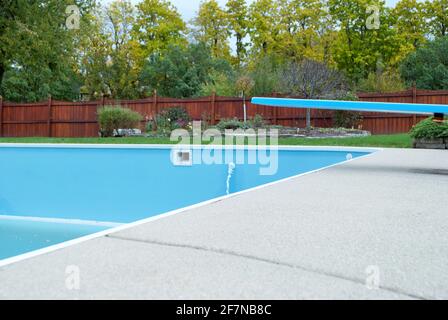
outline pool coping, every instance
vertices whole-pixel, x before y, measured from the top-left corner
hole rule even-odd
[[[213,148],[236,149],[252,149],[256,150],[265,147],[273,148],[277,150],[292,151],[332,151],[353,152],[357,151],[369,152],[368,154],[303,173],[285,178],[244,190],[208,200],[189,206],[177,209],[151,217],[143,219],[116,227],[64,242],[16,256],[0,260],[0,268],[25,260],[73,246],[82,243],[145,224],[154,221],[166,218],[228,199],[247,193],[281,183],[304,176],[322,171],[358,160],[375,154],[384,151],[384,148],[358,147],[318,146],[270,146],[266,145],[258,146],[249,146],[239,145],[235,146],[217,145],[197,145],[165,144],[161,145],[153,144],[143,144],[139,145],[127,144],[53,144],[49,143],[43,144],[11,143],[0,143],[0,148],[53,148],[68,149],[72,148],[77,149],[173,149],[181,147],[187,147],[195,149]]]
[[[208,149],[212,148],[221,149],[263,149],[268,148],[282,150],[299,150],[303,149],[309,151],[362,151],[369,152],[381,151],[385,149],[380,147],[361,147],[339,146],[306,146],[284,145],[221,145],[209,144],[205,145],[201,144],[126,144],[102,144],[62,143],[0,143],[0,148],[53,148],[55,147],[63,149],[79,149],[157,149],[172,149],[178,147],[187,147],[195,149]]]

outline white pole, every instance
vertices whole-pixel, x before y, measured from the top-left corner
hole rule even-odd
[[[247,121],[247,111],[245,97],[244,90],[243,93],[243,102],[244,118],[244,123],[248,122]]]

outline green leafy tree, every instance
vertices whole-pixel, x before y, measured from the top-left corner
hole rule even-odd
[[[144,0],[137,5],[137,17],[133,29],[133,38],[139,43],[138,61],[143,61],[154,53],[158,54],[173,45],[186,45],[186,41],[185,34],[187,29],[185,23],[182,19],[180,14],[174,6],[168,0]]]
[[[84,33],[81,37],[82,59],[81,68],[85,83],[83,88],[91,98],[97,98],[102,95],[106,95],[119,99],[131,99],[144,95],[139,80],[143,65],[147,58],[153,55],[159,55],[167,49],[169,45],[182,45],[186,43],[180,31],[185,27],[183,22],[175,9],[169,2],[152,0],[142,2],[136,8],[128,1],[115,0],[104,8],[97,10],[94,15],[90,18],[88,27],[84,28]]]
[[[247,45],[244,40],[248,33],[248,9],[246,0],[228,0],[226,5],[229,28],[236,40],[236,54],[237,66],[240,67],[245,58],[247,53],[246,49]]]
[[[427,27],[427,22],[425,18],[425,4],[417,1],[418,0],[400,0],[392,11],[392,15],[396,18],[395,27],[399,35],[403,39],[403,43],[410,45],[409,51],[412,51],[426,42],[425,35],[429,31]]]
[[[9,66],[10,62],[14,55],[13,47],[14,45],[14,41],[13,36],[15,32],[13,30],[16,24],[15,20],[23,9],[17,1],[11,0],[6,0],[1,2],[0,7],[0,86],[1,86],[3,79],[4,74]]]
[[[235,80],[236,74],[230,68],[225,70],[213,70],[210,72],[208,81],[204,82],[201,87],[199,95],[202,96],[209,96],[214,93],[219,96],[235,96],[239,94],[236,88],[235,84]]]
[[[135,10],[131,3],[127,1],[118,0],[111,3],[105,10],[105,33],[110,41],[110,53],[109,62],[107,66],[109,70],[109,78],[107,82],[112,97],[117,98],[134,98],[138,97],[138,76],[141,68],[139,68],[140,64],[138,60],[138,44],[131,36],[132,29],[135,24]]]
[[[319,30],[320,32],[324,27],[326,13],[323,2],[319,0],[279,0],[278,3],[280,15],[280,22],[279,26],[280,32],[276,48],[279,54],[288,58],[298,60],[303,59],[304,57],[316,59],[323,58],[320,53],[322,51],[319,47],[321,46]]]
[[[400,71],[402,76],[407,83],[409,85],[415,82],[418,88],[423,89],[431,89],[433,90],[448,89],[448,35],[430,42],[409,55],[403,62],[400,67]]]
[[[430,33],[435,37],[443,37],[448,35],[448,0],[432,0],[425,2],[426,18],[429,19],[429,23]]]
[[[200,5],[197,17],[194,19],[193,23],[196,28],[195,33],[195,38],[200,42],[206,43],[211,49],[214,57],[219,57],[230,58],[230,49],[228,41],[229,34],[228,25],[229,24],[227,12],[221,8],[216,0],[204,0]]]
[[[66,25],[67,16],[66,9],[68,5],[72,5],[73,1],[46,0],[38,1],[8,1],[1,1],[0,14],[0,87],[6,99],[15,100],[34,101],[44,99],[50,94],[57,99],[75,99],[80,86],[73,72],[74,56],[74,30],[69,29]],[[92,7],[91,1],[75,1],[82,16]],[[22,95],[18,93],[27,93]]]
[[[212,75],[216,72],[223,73],[230,70],[230,66],[225,60],[213,58],[207,46],[202,43],[197,44],[190,44],[187,48],[179,46],[173,46],[161,54],[152,56],[146,64],[140,77],[140,81],[148,93],[156,89],[160,95],[164,96],[180,98],[198,96],[205,85],[209,85],[213,84],[213,80]]]
[[[249,70],[249,75],[252,79],[254,81],[254,85],[251,92],[254,96],[258,96],[271,95],[275,92],[279,90],[280,84],[280,73],[279,75],[280,65],[281,65],[278,58],[272,55],[260,55],[254,61],[253,59],[253,64]]]
[[[367,76],[371,72],[375,72],[378,61],[390,66],[396,65],[402,58],[404,54],[401,41],[393,27],[394,20],[389,9],[385,7],[383,0],[329,0],[329,11],[333,18],[336,25],[340,30],[337,37],[333,51],[333,57],[339,69],[344,71],[351,79],[358,80]],[[378,19],[376,19],[375,10],[378,10]]]
[[[273,50],[279,34],[278,25],[279,21],[278,2],[270,0],[256,0],[250,5],[249,12],[249,34],[252,44],[252,54],[270,54]]]
[[[77,46],[78,72],[83,80],[83,84],[82,91],[91,99],[95,99],[99,98],[103,95],[107,95],[111,94],[110,81],[111,76],[110,72],[112,49],[112,42],[105,30],[105,21],[104,17],[101,13],[100,8],[97,8],[85,18],[85,22],[78,32],[77,37]]]

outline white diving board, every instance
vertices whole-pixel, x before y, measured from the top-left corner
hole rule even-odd
[[[393,103],[379,102],[344,101],[332,100],[291,99],[289,98],[265,98],[255,97],[251,100],[252,104],[276,107],[297,108],[325,109],[330,110],[360,111],[373,112],[385,112],[429,115],[434,114],[438,115],[448,114],[448,105],[434,104]]]

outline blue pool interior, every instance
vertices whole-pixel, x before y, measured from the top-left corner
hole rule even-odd
[[[0,220],[0,260],[60,243],[107,229],[106,227],[58,223],[39,222],[16,220]]]
[[[190,166],[174,166],[171,160],[171,150],[167,148],[53,148],[27,147],[0,147],[0,260],[6,258],[104,230],[105,227],[71,224],[2,219],[2,216],[32,217],[56,219],[69,219],[121,223],[129,223],[222,196],[227,193],[228,164],[194,164]],[[233,193],[342,162],[346,161],[348,153],[353,159],[368,154],[368,152],[278,150],[278,171],[273,175],[260,175],[260,168],[268,166],[266,163],[244,164],[237,163],[230,180],[230,192]],[[246,160],[249,156],[247,149],[243,154]]]

